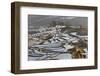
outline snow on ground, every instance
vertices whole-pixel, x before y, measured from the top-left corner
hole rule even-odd
[[[77,37],[73,37],[66,33],[67,34],[63,33],[65,34],[61,33],[59,34],[63,36],[62,37],[58,35],[58,34],[53,36],[51,39],[45,40],[43,44],[40,44],[32,46],[34,52],[34,47],[43,48],[47,49],[48,53],[42,56],[39,56],[37,55],[36,57],[33,55],[38,53],[34,53],[31,57],[30,55],[28,60],[53,60],[57,59],[55,60],[64,59],[72,59],[71,56],[71,54],[65,53],[61,53],[63,52],[67,52],[67,50],[72,48],[75,47],[69,44],[71,42],[76,43],[74,42],[78,42],[79,39]],[[42,55],[41,51],[45,53],[43,50],[38,50],[36,51],[40,52],[41,55]],[[72,33],[71,34],[76,36],[76,32]],[[87,53],[87,49],[83,49],[86,51]],[[62,43],[65,43],[64,46]],[[63,47],[61,46],[63,45]],[[50,56],[49,54],[50,52]]]

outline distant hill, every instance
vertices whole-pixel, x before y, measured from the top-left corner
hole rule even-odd
[[[46,27],[52,26],[52,24],[56,24],[52,22],[55,22],[59,24],[62,24],[66,26],[69,26],[67,25],[72,26],[79,27],[80,25],[86,28],[87,28],[88,20],[88,18],[86,17],[81,17],[67,16],[57,16],[43,15],[29,15],[28,18],[28,26],[29,30],[32,28],[37,29],[41,26]]]

